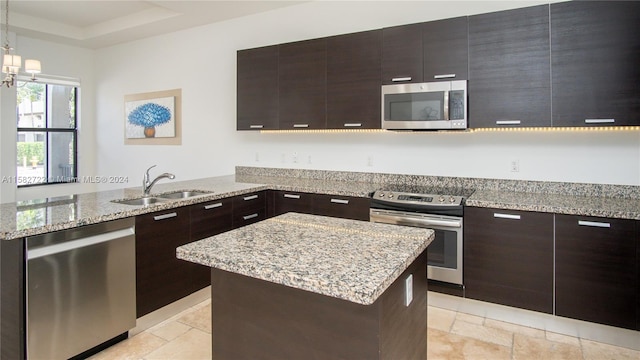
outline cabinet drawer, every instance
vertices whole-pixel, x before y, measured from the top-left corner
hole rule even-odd
[[[315,195],[313,194],[299,192],[275,191],[274,194],[274,216],[275,216],[289,212],[308,213],[312,213],[312,202]]]
[[[232,198],[226,198],[190,206],[191,226],[191,241],[195,241],[201,239],[221,233],[232,229]]]
[[[369,217],[370,199],[366,198],[362,198],[345,196],[323,195],[316,195],[313,202],[312,209],[313,214],[327,216],[358,220],[369,221]]]
[[[233,228],[236,228],[244,226],[266,219],[266,207],[251,209],[245,209],[242,211],[234,211],[233,220]]]
[[[263,208],[266,206],[266,191],[259,191],[261,192],[249,193],[237,196],[233,198],[233,209],[234,213],[242,212],[248,209],[252,209]]]

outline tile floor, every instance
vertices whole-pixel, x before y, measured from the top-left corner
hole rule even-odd
[[[640,352],[628,349],[545,331],[429,306],[428,311],[428,359],[489,359],[493,360],[506,359],[561,359],[602,360],[606,359],[625,360],[640,360]],[[211,359],[211,350],[210,299],[201,303],[93,356],[90,360],[115,359],[141,359],[148,360],[157,359],[188,360]]]

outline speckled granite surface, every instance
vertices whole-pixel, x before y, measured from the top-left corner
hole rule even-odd
[[[294,213],[288,213],[177,248],[177,258],[239,274],[365,305],[371,305],[425,249],[432,242],[434,234],[432,230]]]
[[[0,204],[0,240],[8,240],[143,214],[268,189],[361,197],[366,197],[374,191],[388,184],[400,184],[459,188],[472,190],[473,194],[467,200],[467,206],[488,207],[517,210],[534,211],[640,220],[640,186],[631,186],[482,179],[328,171],[309,170],[236,167],[237,174],[186,181],[168,181],[157,184],[153,190],[153,194],[182,190],[205,190],[213,193],[184,200],[175,200],[151,205],[146,207],[116,204],[110,200],[141,197],[140,187],[75,195],[70,197],[26,204]]]
[[[200,190],[209,191],[213,193],[184,200],[175,200],[158,203],[148,206],[134,206],[114,203],[110,200],[141,197],[141,188],[133,188],[89,193],[40,201],[35,201],[23,204],[19,203],[0,204],[0,240],[8,240],[113,220],[217,199],[229,197],[266,189],[265,185],[240,183],[235,181],[234,175],[186,181],[169,181],[157,184],[153,189],[152,195],[179,190]]]

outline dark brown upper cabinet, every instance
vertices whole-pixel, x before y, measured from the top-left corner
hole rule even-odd
[[[337,36],[327,38],[327,128],[332,129],[355,128],[379,129],[381,125],[381,97],[380,93],[381,81],[381,52],[382,30],[369,31]]]
[[[572,1],[551,5],[551,47],[553,98],[553,126],[595,126],[640,125],[640,34],[640,1]]]
[[[450,80],[463,80],[468,79],[468,21],[467,17],[460,17],[456,18],[434,21],[424,23],[423,30],[423,63],[424,65],[423,78],[425,82],[431,81]]]
[[[496,127],[543,127],[551,125],[550,53],[549,28],[549,5],[542,5],[533,7],[469,16],[469,126],[473,128]]]
[[[237,51],[237,130],[247,130],[278,129],[278,46],[271,46]]]
[[[326,65],[326,38],[315,39],[279,45],[279,67],[278,76],[279,110],[279,129],[326,129],[326,92],[327,88]]]
[[[423,81],[423,32],[422,34],[423,23],[384,28],[382,31],[382,84],[409,83],[418,83]]]
[[[597,218],[569,215],[556,215],[555,226],[556,288],[556,315],[635,330],[638,329],[637,318],[639,309],[637,299],[640,282],[638,271],[638,222],[634,220]]]

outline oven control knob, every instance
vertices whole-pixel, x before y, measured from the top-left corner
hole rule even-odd
[[[441,196],[439,199],[439,202],[443,203],[445,200],[445,198]]]
[[[392,199],[394,197],[393,193],[390,193],[388,196],[389,199]]]
[[[379,196],[380,197],[384,197],[385,196],[384,193],[380,193]]]
[[[454,197],[450,197],[449,202],[451,203],[455,203],[456,201]]]

